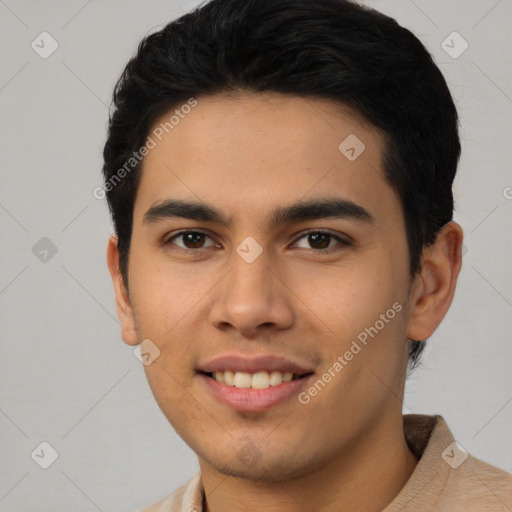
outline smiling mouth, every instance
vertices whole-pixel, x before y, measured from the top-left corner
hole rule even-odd
[[[273,372],[259,371],[254,373],[233,371],[222,371],[208,372],[200,371],[199,373],[204,375],[218,382],[226,385],[232,387],[250,389],[264,389],[281,385],[281,384],[307,377],[313,374],[312,372],[301,374],[295,374],[288,372],[271,371]]]

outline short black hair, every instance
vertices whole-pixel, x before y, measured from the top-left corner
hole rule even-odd
[[[105,191],[118,240],[121,274],[128,289],[128,262],[133,220],[133,209],[138,186],[142,159],[138,151],[143,146],[154,123],[172,109],[200,96],[226,93],[271,91],[300,97],[326,99],[354,109],[384,133],[386,142],[383,156],[385,179],[400,197],[406,226],[411,278],[419,271],[423,247],[434,242],[440,229],[454,216],[452,186],[460,153],[457,112],[446,81],[429,53],[417,37],[386,15],[348,0],[211,0],[144,38],[125,68],[114,89],[106,142],[103,150]],[[425,345],[425,340],[409,340],[409,362],[414,368]]]

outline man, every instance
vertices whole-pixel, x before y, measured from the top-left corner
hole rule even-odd
[[[452,301],[461,264],[462,229],[453,220],[452,185],[460,152],[456,111],[444,78],[419,40],[389,17],[345,0],[214,0],[144,39],[116,86],[104,157],[105,188],[116,231],[107,249],[124,343],[142,346],[147,380],[164,415],[198,457],[200,470],[193,479],[146,511],[282,511],[511,510],[512,476],[470,456],[457,444],[441,416],[401,415],[406,371],[417,363],[425,342],[440,324]]]

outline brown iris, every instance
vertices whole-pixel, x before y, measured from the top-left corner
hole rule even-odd
[[[315,248],[322,249],[328,247],[328,246],[330,242],[330,236],[329,234],[319,233],[313,233],[308,235],[309,243]]]

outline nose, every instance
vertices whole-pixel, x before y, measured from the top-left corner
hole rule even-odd
[[[243,338],[253,338],[270,333],[275,330],[287,329],[293,325],[295,320],[295,314],[291,302],[293,295],[278,270],[274,270],[264,250],[257,259],[249,263],[234,252],[232,259],[232,268],[215,289],[216,293],[209,314],[209,320],[217,329],[224,330],[233,329],[239,332]]]

